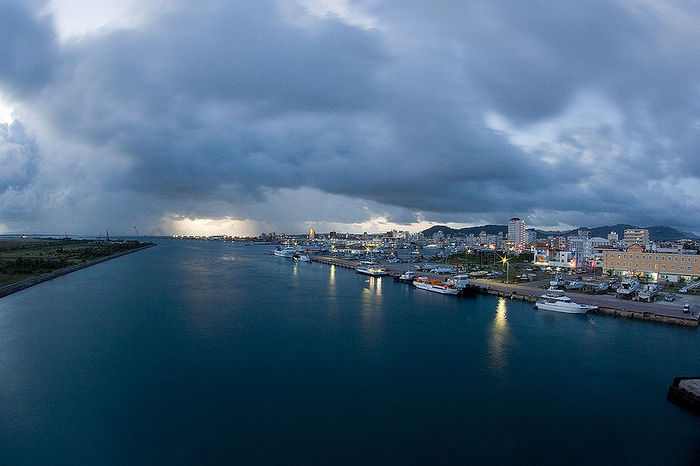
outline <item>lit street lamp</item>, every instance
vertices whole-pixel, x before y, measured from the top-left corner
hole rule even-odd
[[[503,256],[502,261],[506,266],[507,268],[507,272],[505,284],[509,282],[509,263],[507,257]]]

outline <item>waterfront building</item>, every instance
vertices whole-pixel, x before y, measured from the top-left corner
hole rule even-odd
[[[515,217],[510,219],[508,223],[508,227],[507,240],[513,243],[517,247],[526,244],[526,240],[525,223],[522,219]]]
[[[700,277],[700,255],[694,254],[666,253],[647,251],[645,247],[639,244],[633,244],[624,249],[603,251],[603,272],[611,272],[615,274],[629,274],[652,278],[653,280],[664,279],[675,282],[682,278],[694,279]]]
[[[534,252],[533,264],[542,267],[556,267],[574,269],[576,266],[575,254],[569,251],[537,247]]]
[[[644,246],[646,249],[649,245],[649,229],[625,229],[623,241],[628,246],[634,244],[638,244]]]

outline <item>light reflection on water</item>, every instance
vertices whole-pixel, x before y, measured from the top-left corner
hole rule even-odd
[[[382,296],[381,287],[382,277],[369,277],[362,291],[362,307],[361,318],[363,335],[366,342],[373,345],[379,343],[381,339],[382,315]]]
[[[505,298],[499,298],[495,316],[489,329],[489,364],[492,370],[496,373],[503,373],[507,367],[508,362],[506,346],[510,338],[510,332],[507,317],[507,302]]]

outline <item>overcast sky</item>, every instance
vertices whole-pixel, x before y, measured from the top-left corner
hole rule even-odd
[[[0,232],[130,234],[135,224],[142,234],[200,233],[257,234],[261,232],[352,231],[419,230],[437,222],[460,226],[505,222],[514,215],[525,219],[528,226],[557,227],[630,223],[645,226],[664,224],[700,234],[700,8],[696,1],[650,0],[602,1],[514,1],[244,0],[151,0],[0,0]]]

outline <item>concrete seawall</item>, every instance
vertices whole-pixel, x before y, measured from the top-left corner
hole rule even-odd
[[[0,298],[17,292],[44,282],[103,262],[135,252],[140,251],[155,246],[155,244],[149,244],[141,247],[92,260],[66,267],[57,270],[20,281],[6,286],[0,287]]]

